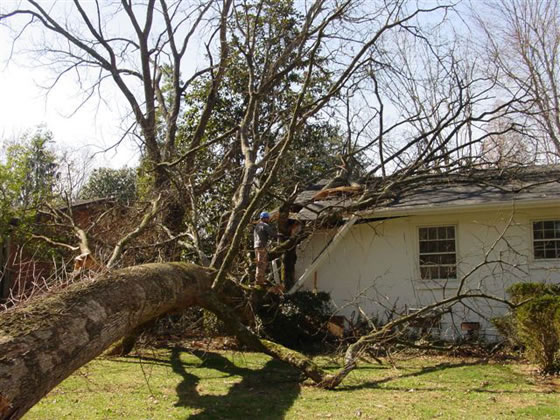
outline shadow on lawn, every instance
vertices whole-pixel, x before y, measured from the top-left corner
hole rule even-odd
[[[360,383],[361,384],[343,386],[336,389],[339,392],[352,391],[354,390],[378,388],[382,384],[397,380],[419,376],[447,369],[487,364],[487,360],[476,360],[471,362],[449,363],[440,363],[434,366],[430,366],[422,368],[420,370],[403,375],[391,376],[378,380]]]
[[[440,363],[434,366],[427,366],[417,371],[402,375],[394,376],[389,376],[385,378],[368,382],[364,382],[354,385],[348,385],[337,388],[334,392],[349,392],[362,389],[376,389],[386,391],[401,391],[405,392],[410,391],[410,386],[403,387],[395,386],[387,386],[381,387],[380,385],[403,379],[415,377],[435,372],[469,366],[484,365],[488,363],[487,360],[481,359],[468,362],[464,361],[456,363]],[[534,394],[535,390],[520,390],[490,389],[486,388],[491,382],[481,381],[477,387],[470,387],[464,391],[469,393],[504,394]],[[422,386],[414,390],[417,392],[430,391],[442,391],[442,387],[430,387]],[[523,374],[517,373],[512,373],[514,377],[520,378],[525,382],[529,381]]]
[[[182,382],[177,386],[176,391],[179,399],[175,406],[203,409],[202,411],[190,417],[192,419],[265,417],[269,419],[283,419],[286,412],[292,405],[300,393],[299,372],[275,360],[270,360],[260,371],[236,366],[228,359],[217,353],[190,350],[182,348],[172,348],[170,361],[173,371],[183,377]],[[189,352],[204,361],[198,368],[203,367],[220,371],[231,376],[241,376],[241,381],[232,385],[226,395],[201,395],[199,386],[200,378],[184,369],[186,364],[179,359],[182,352]]]

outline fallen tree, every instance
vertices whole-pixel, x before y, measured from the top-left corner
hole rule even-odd
[[[378,328],[372,325],[369,333],[365,334],[347,348],[342,368],[332,374],[327,374],[309,358],[284,346],[261,338],[251,331],[243,322],[243,307],[237,303],[246,301],[245,287],[226,278],[216,287],[218,270],[182,262],[146,264],[103,273],[94,280],[77,283],[57,293],[36,299],[0,314],[0,419],[18,419],[53,388],[77,369],[100,354],[119,339],[129,336],[141,326],[167,313],[195,306],[200,306],[214,313],[237,339],[249,349],[267,354],[292,365],[322,388],[331,389],[339,385],[356,366],[359,359],[371,346],[387,343],[398,337],[408,323],[431,312],[447,308],[466,299],[485,299],[497,301],[514,309],[528,301],[513,302],[487,294],[478,288],[470,288],[467,281],[475,273],[488,264],[507,264],[507,261],[492,258],[492,253],[511,224],[511,220],[486,252],[483,260],[462,276],[455,294],[425,306],[414,313],[399,316]]]
[[[330,378],[305,356],[274,343],[259,338],[243,325],[227,300],[235,290],[235,286],[225,287],[219,296],[210,289],[215,274],[213,270],[186,263],[164,263],[143,265],[106,273],[94,282],[76,284],[57,294],[45,297],[0,314],[0,419],[16,419],[21,417],[36,403],[54,387],[77,369],[100,354],[113,343],[145,323],[166,313],[197,305],[207,308],[216,314],[238,338],[244,344],[253,350],[263,352],[296,366],[317,383],[321,383]]]
[[[208,289],[210,276],[208,271],[189,264],[155,264],[126,269],[106,274],[93,283],[79,283],[59,293],[3,313],[0,319],[0,396],[1,418],[19,418],[51,389],[78,368],[100,354],[111,344],[138,326],[171,310],[196,304],[201,293]]]
[[[0,419],[16,419],[21,417],[48,392],[77,369],[100,354],[118,340],[129,335],[143,325],[164,314],[194,306],[200,306],[213,312],[239,341],[253,351],[262,352],[292,365],[322,388],[332,389],[339,385],[356,366],[361,354],[371,345],[387,342],[398,335],[399,327],[431,311],[471,298],[481,298],[497,300],[512,307],[520,305],[475,291],[464,290],[465,279],[489,261],[484,261],[463,277],[459,291],[456,295],[424,307],[416,313],[400,317],[365,335],[347,348],[343,367],[333,374],[327,374],[309,358],[279,344],[260,338],[244,325],[232,302],[243,293],[242,288],[233,282],[226,282],[219,292],[212,288],[216,270],[181,262],[142,265],[105,273],[94,281],[77,283],[59,293],[41,298],[0,314]]]

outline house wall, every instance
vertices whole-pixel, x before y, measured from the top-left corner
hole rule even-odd
[[[456,294],[461,278],[466,276],[464,287],[472,290],[481,289],[500,298],[506,298],[505,288],[518,281],[560,282],[560,260],[535,260],[532,256],[532,221],[560,219],[560,210],[554,207],[544,208],[524,210],[510,208],[497,211],[478,211],[418,216],[408,216],[354,225],[329,254],[313,275],[308,278],[302,288],[311,290],[316,286],[317,290],[329,292],[339,312],[354,322],[360,312],[385,321],[396,311],[401,313]],[[454,225],[456,229],[456,242],[458,266],[458,280],[437,281],[421,280],[419,268],[419,248],[418,227],[437,226]],[[453,307],[452,312],[442,318],[442,332],[448,338],[455,338],[462,334],[460,324],[464,321],[481,322],[482,334],[489,340],[496,339],[496,332],[487,320],[506,312],[506,306],[498,302],[476,299]],[[330,230],[315,233],[299,247],[296,277],[300,276],[308,265],[318,256],[337,231]]]

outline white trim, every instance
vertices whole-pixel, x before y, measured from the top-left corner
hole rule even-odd
[[[281,284],[280,271],[279,262],[280,258],[277,258],[273,260],[272,259],[271,264],[273,277],[275,284],[279,285]]]
[[[304,272],[296,282],[294,285],[286,294],[290,295],[294,293],[302,287],[305,282],[314,271],[322,264],[325,259],[331,252],[350,229],[356,222],[360,217],[353,215],[345,224],[340,227],[335,235],[329,244],[323,250],[310,266],[308,266]]]

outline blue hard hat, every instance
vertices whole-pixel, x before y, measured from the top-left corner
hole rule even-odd
[[[270,218],[270,216],[268,212],[261,212],[260,215],[260,219]]]

